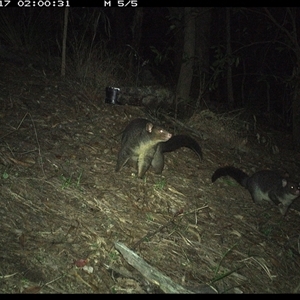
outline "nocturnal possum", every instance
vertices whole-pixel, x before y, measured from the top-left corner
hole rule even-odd
[[[121,142],[121,146],[119,151],[117,160],[116,171],[120,171],[130,159],[137,163],[138,171],[138,177],[142,178],[145,174],[151,165],[154,170],[154,172],[159,174],[162,173],[164,166],[164,153],[174,151],[182,147],[186,147],[191,149],[202,159],[202,151],[200,146],[196,140],[186,135],[176,135],[174,136],[160,126],[154,124],[150,121],[142,118],[137,118],[130,122],[123,131]]]
[[[241,170],[237,168],[231,166],[228,166],[217,169],[212,176],[212,182],[214,182],[219,178],[223,176],[230,176],[249,191],[254,202],[259,204],[265,201],[273,202],[276,206],[277,205],[282,215],[285,215],[293,201],[300,196],[300,184],[286,179],[275,172],[270,170],[265,170],[259,171],[250,176]]]

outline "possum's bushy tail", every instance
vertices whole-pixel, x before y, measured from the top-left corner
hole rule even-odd
[[[239,169],[231,166],[227,166],[227,167],[218,168],[214,173],[212,176],[212,182],[214,182],[219,178],[223,176],[229,176],[235,180],[241,185],[246,188],[247,188],[247,180],[249,177],[246,173]]]
[[[201,159],[203,158],[202,151],[202,150],[198,142],[193,138],[187,135],[174,135],[168,141],[160,143],[160,147],[163,153],[167,152],[171,152],[176,150],[182,147],[185,147],[190,149],[194,151],[199,157]]]

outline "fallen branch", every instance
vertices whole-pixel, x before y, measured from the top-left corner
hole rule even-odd
[[[166,276],[161,273],[155,268],[150,265],[146,262],[134,252],[132,251],[123,244],[116,241],[115,247],[123,256],[126,261],[135,268],[148,280],[154,284],[159,286],[164,293],[185,293],[192,294],[192,291],[188,290],[172,281],[169,277]]]

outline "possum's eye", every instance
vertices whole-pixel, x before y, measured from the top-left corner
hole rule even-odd
[[[300,191],[300,186],[299,185],[295,186],[297,185],[291,185],[290,188],[291,191],[293,191],[293,193],[298,194]]]

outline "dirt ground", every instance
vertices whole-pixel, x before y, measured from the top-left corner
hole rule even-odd
[[[179,285],[193,292],[242,293],[300,293],[300,224],[297,200],[285,218],[281,216],[277,207],[268,204],[263,207],[254,204],[248,192],[230,179],[224,178],[212,184],[210,177],[217,167],[230,164],[242,168],[249,173],[266,168],[289,172],[296,180],[300,180],[298,154],[289,149],[288,136],[282,133],[271,140],[277,142],[279,153],[273,155],[270,150],[271,143],[259,144],[255,138],[245,141],[225,128],[226,122],[210,112],[199,113],[181,124],[164,120],[164,125],[173,133],[186,133],[192,135],[201,145],[205,157],[201,162],[189,148],[166,154],[165,169],[160,177],[149,170],[144,180],[135,177],[135,169],[129,166],[115,174],[114,170],[120,142],[120,133],[129,121],[137,117],[149,117],[141,107],[113,106],[104,103],[105,87],[97,93],[81,88],[79,84],[70,81],[62,82],[60,78],[33,68],[1,62],[0,89],[0,196],[1,231],[0,236],[0,293],[159,293],[164,292],[159,283],[152,282],[127,261],[117,249],[115,243],[120,242],[138,255],[150,265]]]

